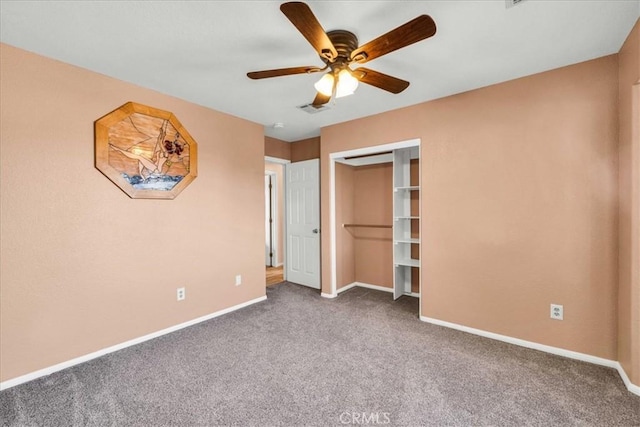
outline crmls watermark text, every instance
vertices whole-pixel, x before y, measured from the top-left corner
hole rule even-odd
[[[352,425],[381,425],[390,424],[390,412],[342,412],[339,417],[340,422],[345,425],[351,424]]]

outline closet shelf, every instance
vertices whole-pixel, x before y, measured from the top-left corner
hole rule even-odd
[[[420,244],[420,239],[416,238],[413,238],[409,239],[395,239],[394,242],[397,243],[416,244]]]
[[[342,224],[343,228],[354,227],[374,228],[392,228],[392,225],[372,224]]]
[[[399,187],[394,187],[394,191],[397,192],[402,190],[411,191],[419,191],[421,187],[417,186],[397,186]]]
[[[417,259],[407,258],[409,259],[396,259],[395,261],[395,265],[398,266],[420,267],[420,261],[421,260]]]
[[[394,150],[393,175],[393,238],[394,300],[403,295],[414,295],[413,286],[415,276],[420,274],[412,270],[420,267],[420,260],[415,258],[417,250],[421,247],[419,235],[414,227],[420,219],[418,210],[421,193],[419,185],[412,185],[411,177],[412,173],[412,159],[419,158],[419,148],[416,146]],[[413,205],[417,200],[418,206]]]

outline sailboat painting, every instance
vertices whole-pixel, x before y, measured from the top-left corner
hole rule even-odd
[[[172,113],[130,102],[96,121],[96,167],[132,198],[155,198],[174,199],[197,175],[196,157],[197,153],[197,144]]]

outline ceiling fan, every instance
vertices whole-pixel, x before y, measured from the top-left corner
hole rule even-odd
[[[436,33],[436,24],[429,15],[421,15],[359,47],[356,35],[346,30],[336,30],[325,32],[307,4],[300,2],[288,2],[281,5],[280,9],[312,46],[326,65],[322,68],[314,66],[305,66],[250,72],[246,74],[251,80],[290,75],[321,72],[329,70],[315,85],[317,93],[312,105],[318,108],[332,99],[353,94],[359,82],[365,83],[396,94],[401,92],[409,86],[410,82],[363,67],[350,69],[352,63],[362,64],[432,36]]]

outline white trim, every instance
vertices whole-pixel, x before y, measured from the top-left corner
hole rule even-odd
[[[288,227],[288,205],[289,201],[288,192],[288,180],[289,166],[290,162],[283,165],[283,184],[282,182],[283,190],[283,195],[282,193],[283,201],[283,229],[281,230],[283,243],[282,251],[283,269],[283,280],[287,281],[288,277],[287,270],[287,265],[286,265],[289,254],[288,251],[287,239]]]
[[[420,261],[418,284],[418,291],[417,295],[419,302],[419,310],[418,316],[422,317],[422,295],[424,290],[423,287],[424,268],[422,268],[423,250],[425,243],[423,238],[426,234],[424,231],[423,227],[426,222],[422,219],[423,217],[422,204],[424,200],[423,197],[423,189],[426,187],[422,181],[423,178],[422,169],[424,162],[422,141],[421,138],[418,148],[418,186],[420,189],[418,197],[418,216],[420,216],[418,233],[419,239],[419,249],[418,247]]]
[[[391,163],[393,160],[393,153],[388,154],[374,155],[363,157],[359,157],[347,159],[338,159],[335,161],[351,166],[365,166],[378,164]]]
[[[355,287],[359,287],[371,289],[386,292],[393,293],[393,288],[376,285],[360,282],[354,282],[347,285],[337,290],[337,294],[339,294]],[[421,294],[413,292],[409,294],[403,294],[407,296],[419,298]]]
[[[620,363],[616,361],[616,367],[628,391],[635,394],[640,396],[640,386],[633,384],[630,380],[624,369]]]
[[[372,146],[356,149],[339,152],[329,153],[330,159],[337,159],[346,157],[359,156],[378,153],[386,151],[391,151],[397,149],[412,147],[420,145],[420,139],[418,138],[397,142],[379,145]]]
[[[290,160],[273,157],[269,156],[265,156],[265,161],[267,162],[279,164],[288,164],[292,162]]]
[[[321,292],[321,297],[328,298],[332,299],[337,297],[337,295],[335,292],[334,294]]]
[[[631,157],[631,188],[630,199],[631,216],[629,233],[631,237],[630,252],[631,267],[629,297],[628,307],[630,308],[628,337],[630,348],[630,365],[640,371],[640,245],[640,203],[640,126],[638,120],[640,116],[640,81],[632,86],[632,102],[631,139],[630,143]],[[640,382],[640,372],[636,373],[636,377]],[[635,388],[636,392],[640,391],[640,387],[636,384]],[[635,352],[631,349],[636,348]]]
[[[482,330],[461,325],[424,316],[420,316],[420,320],[424,322],[465,332],[483,337],[500,341],[552,354],[616,369],[620,375],[628,390],[633,393],[640,395],[640,387],[631,383],[626,373],[618,361],[602,358],[583,353],[573,351],[529,341]]]
[[[337,242],[336,211],[335,170],[335,159],[332,158],[330,153],[329,170],[329,189],[330,195],[329,199],[330,245],[330,266],[331,270],[330,285],[330,292],[331,298],[337,296],[337,261],[336,257],[337,249]]]
[[[136,345],[141,343],[173,332],[214,318],[237,310],[262,301],[267,299],[266,295],[213,313],[186,322],[115,345],[45,368],[8,380],[4,381],[0,383],[0,390],[4,390],[35,379],[46,376],[61,370],[74,366],[122,349]]]
[[[351,289],[357,286],[357,282],[353,282],[353,283],[346,285],[341,288],[337,290],[337,294],[339,294],[346,291]]]
[[[381,285],[375,285],[366,283],[358,282],[354,282],[352,285],[360,287],[386,292],[393,293],[393,288],[380,286]]]

